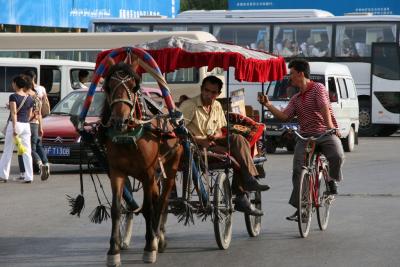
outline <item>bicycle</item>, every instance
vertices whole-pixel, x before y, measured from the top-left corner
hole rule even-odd
[[[299,189],[298,208],[297,214],[298,218],[298,226],[301,237],[306,238],[309,233],[311,222],[312,213],[316,211],[318,224],[321,231],[326,230],[328,225],[331,204],[335,197],[329,193],[328,181],[329,175],[329,166],[327,160],[321,153],[316,146],[317,141],[323,137],[335,133],[337,129],[331,129],[317,137],[303,137],[296,131],[294,131],[297,137],[306,142],[305,147],[305,164],[302,169],[299,181],[300,181]]]

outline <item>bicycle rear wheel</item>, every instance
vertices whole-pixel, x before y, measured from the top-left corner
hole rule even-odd
[[[262,216],[254,216],[247,214],[245,214],[245,218],[246,228],[250,237],[255,237],[259,235],[260,234],[261,226],[261,220]],[[255,192],[250,192],[249,200],[257,209],[262,210],[262,207],[261,192],[257,191]]]
[[[220,249],[224,250],[228,248],[230,244],[232,236],[232,197],[230,185],[228,177],[225,173],[220,173],[217,178],[214,187],[213,191],[214,195],[214,221],[213,219],[214,227],[214,231],[217,244]]]
[[[318,200],[319,204],[316,209],[317,213],[317,219],[320,230],[326,230],[328,225],[330,213],[330,205],[333,195],[332,197],[329,193],[329,189],[327,184],[328,172],[328,166],[324,165],[323,169],[320,171],[319,176],[319,187]]]
[[[298,203],[298,226],[300,234],[303,238],[307,237],[309,233],[311,223],[312,209],[312,173],[306,169],[303,169],[300,176],[299,194]]]

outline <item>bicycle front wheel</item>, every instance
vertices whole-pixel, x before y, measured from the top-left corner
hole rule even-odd
[[[312,211],[312,174],[308,169],[303,169],[300,176],[299,192],[298,205],[298,226],[301,237],[306,238],[308,235],[310,230]]]
[[[328,174],[328,168],[326,164],[323,169],[320,171],[319,176],[319,183],[318,202],[319,202],[316,209],[317,213],[317,218],[319,227],[322,231],[327,229],[330,213],[330,205],[333,195],[332,197],[329,193],[329,189],[327,184]]]
[[[219,248],[224,250],[228,248],[230,244],[232,236],[232,197],[230,185],[228,177],[225,173],[220,173],[217,178],[213,191],[214,195],[214,221],[213,219],[215,237]]]
[[[247,231],[250,237],[255,237],[259,235],[261,230],[261,220],[262,216],[254,216],[247,214],[245,214],[245,222]],[[262,207],[261,192],[257,191],[255,192],[250,192],[249,200],[257,209],[262,210]]]

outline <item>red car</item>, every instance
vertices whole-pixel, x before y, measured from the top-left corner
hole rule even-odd
[[[87,89],[80,89],[72,92],[64,98],[54,107],[49,115],[43,119],[43,130],[44,132],[42,142],[50,163],[63,164],[80,164],[80,136],[76,131],[70,120],[70,115],[79,115],[81,111],[83,103],[86,97]],[[105,94],[99,87],[95,93],[92,103],[87,115],[86,122],[94,122],[98,120],[101,114],[105,99]],[[142,88],[142,93],[152,98],[156,104],[162,106],[162,98],[160,89],[148,88]],[[87,162],[87,156],[90,156],[92,152],[87,149],[82,155],[83,162]]]

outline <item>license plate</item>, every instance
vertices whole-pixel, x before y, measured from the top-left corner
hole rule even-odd
[[[53,156],[66,157],[70,156],[70,149],[69,147],[55,146],[44,146],[44,150],[45,150],[47,155],[49,156]]]

